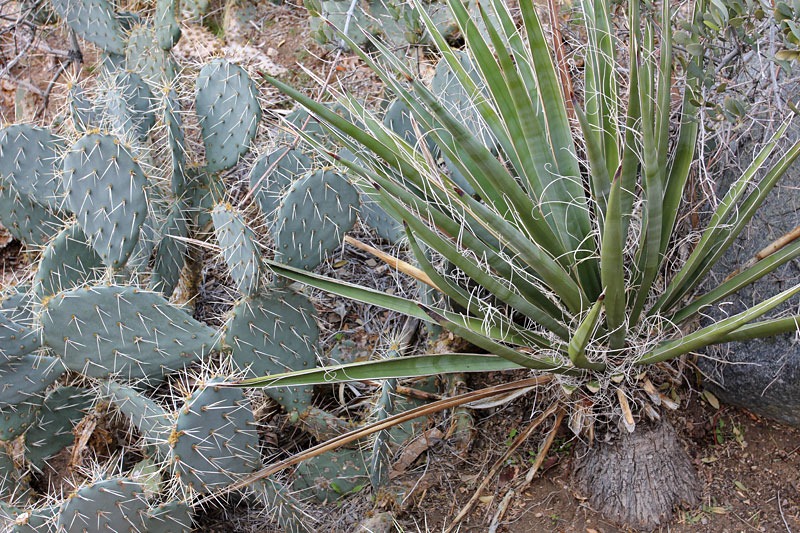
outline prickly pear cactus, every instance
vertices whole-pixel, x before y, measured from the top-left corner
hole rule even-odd
[[[73,223],[57,234],[47,245],[44,249],[41,256],[38,269],[34,277],[33,292],[40,299],[53,295],[61,291],[73,288],[98,278],[104,266],[101,258],[88,243],[86,237],[78,224]]]
[[[255,234],[247,225],[242,216],[230,203],[222,203],[215,206],[211,214],[215,229],[216,238],[236,288],[242,295],[254,295],[258,290],[262,274],[262,261]]]
[[[232,310],[225,327],[224,343],[231,348],[233,360],[237,367],[247,370],[251,377],[316,367],[319,331],[316,320],[316,312],[310,301],[303,295],[285,290],[274,290],[242,299]],[[313,387],[279,387],[266,389],[266,393],[283,406],[287,411],[301,413],[311,405]]]
[[[41,403],[40,393],[56,381],[66,370],[56,358],[47,356],[25,355],[16,360],[4,363],[0,367],[0,380],[3,384],[0,394],[0,408],[17,405],[36,398],[37,404]]]
[[[173,80],[176,76],[177,66],[168,54],[159,45],[155,30],[148,26],[136,26],[129,33],[125,50],[125,65],[129,70],[138,74],[154,87],[159,87]]]
[[[149,533],[189,533],[193,531],[192,522],[192,508],[184,502],[177,500],[173,500],[159,505],[153,508],[149,509],[144,518],[144,527],[142,531]]]
[[[155,257],[149,285],[150,289],[160,292],[168,297],[173,293],[178,284],[181,272],[185,263],[185,255],[187,251],[187,245],[185,240],[189,235],[188,209],[184,201],[178,199],[172,206],[168,217],[161,229],[161,238],[155,252]]]
[[[93,133],[84,136],[72,145],[64,160],[64,186],[68,206],[76,214],[78,222],[95,250],[107,265],[116,268],[123,267],[136,246],[140,230],[148,211],[145,190],[147,180],[139,164],[128,148],[112,135]]]
[[[74,82],[69,82],[68,87],[67,102],[74,129],[78,132],[82,133],[89,129],[96,127],[99,123],[98,111],[82,86]]]
[[[72,444],[75,438],[73,431],[75,427],[91,408],[94,402],[94,395],[88,390],[70,386],[61,386],[48,393],[45,398],[36,420],[25,433],[26,458],[29,463],[39,470],[43,469],[47,460],[59,452],[64,448]]]
[[[0,296],[0,365],[11,361],[15,361],[39,348],[41,344],[40,337],[34,324],[33,303],[27,286],[21,285],[6,290]]]
[[[260,156],[253,165],[248,177],[249,183],[260,206],[263,214],[270,218],[279,204],[282,192],[293,182],[312,169],[312,162],[309,157],[299,150],[287,148],[278,148],[278,149]]]
[[[68,533],[83,533],[89,531],[141,531],[149,506],[144,494],[144,487],[130,479],[118,477],[99,481],[82,486],[70,496],[61,506],[57,522],[58,530]]]
[[[16,124],[0,129],[0,182],[3,186],[15,191],[21,195],[26,195],[43,205],[57,212],[61,207],[63,192],[59,175],[58,177],[59,158],[64,149],[64,140],[47,129],[28,124]]]
[[[215,331],[195,320],[182,309],[172,306],[159,294],[129,286],[97,285],[65,291],[43,302],[39,317],[45,345],[53,349],[69,369],[97,378],[118,375],[125,379],[156,378],[205,357],[215,347]]]
[[[248,151],[257,131],[258,124],[261,119],[261,110],[258,100],[258,90],[244,69],[224,59],[215,59],[201,69],[196,82],[196,109],[200,121],[203,139],[206,151],[207,172],[216,172],[230,168],[237,163],[239,157]]]
[[[301,462],[296,471],[296,478],[292,485],[293,490],[309,493],[322,502],[330,502],[335,501],[344,495],[359,491],[369,483],[365,460],[362,450],[338,449]]]
[[[125,45],[123,31],[112,4],[105,0],[50,0],[53,8],[68,26],[84,39],[93,43],[107,52],[115,54],[123,54]]]
[[[294,183],[283,198],[276,214],[275,243],[276,249],[276,260],[291,266],[308,270],[314,269],[334,250],[341,244],[344,234],[352,228],[356,219],[359,202],[358,191],[338,173],[327,170],[312,173]]]
[[[154,24],[159,46],[164,50],[168,51],[177,43],[181,36],[181,31],[180,26],[177,20],[177,13],[179,5],[179,0],[157,0],[156,4]]]

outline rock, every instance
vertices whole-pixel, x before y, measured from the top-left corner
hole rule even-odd
[[[784,423],[800,427],[800,337],[796,333],[770,338],[710,347],[699,361],[699,365],[706,378],[706,386],[721,400]],[[706,288],[712,288],[715,281],[720,282],[731,272],[742,265],[764,247],[800,224],[800,162],[796,161],[775,188],[750,223],[748,228],[713,270]],[[731,304],[720,306],[725,315],[734,314],[800,282],[800,261],[794,259],[769,276],[725,299]],[[751,161],[756,145],[769,137],[751,127],[750,135],[743,139],[731,151],[743,167]],[[785,153],[785,147],[800,138],[800,127],[795,123],[777,150],[778,155]],[[784,312],[798,313],[797,298],[769,314]],[[724,193],[736,175],[723,176],[720,193]],[[721,311],[709,313],[715,319],[724,318]]]
[[[376,514],[371,517],[366,519],[360,523],[356,529],[356,533],[388,533],[394,530],[394,520],[393,515],[389,512],[382,512]]]

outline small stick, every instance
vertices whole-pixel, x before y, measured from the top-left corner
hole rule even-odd
[[[495,462],[471,498],[458,514],[450,525],[443,533],[448,533],[452,532],[463,518],[465,518],[479,499],[484,490],[497,474],[501,468],[505,465],[507,460],[513,453],[532,433],[537,428],[554,413],[560,408],[555,404],[548,409],[533,421],[518,435],[515,438],[501,458]]]
[[[551,430],[547,436],[534,461],[532,466],[526,475],[524,481],[517,489],[520,493],[523,489],[523,488],[530,484],[541,466],[551,447],[564,419],[566,413],[563,409],[558,412],[557,417]]]
[[[418,268],[406,262],[394,257],[371,246],[355,239],[349,236],[345,236],[343,241],[355,247],[370,253],[383,261],[395,269],[410,276],[427,285],[437,290],[441,291],[425,272]]]
[[[800,224],[762,249],[753,257],[749,260],[740,268],[734,271],[726,277],[726,281],[730,279],[742,271],[750,268],[760,261],[777,252],[800,237]]]

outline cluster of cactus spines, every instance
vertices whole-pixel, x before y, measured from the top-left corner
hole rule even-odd
[[[108,88],[103,96],[105,116],[109,119],[111,130],[122,136],[128,136],[142,143],[146,142],[149,131],[155,125],[155,116],[153,108],[154,97],[147,82],[135,72],[126,72],[120,71],[112,74],[108,79]]]
[[[278,206],[284,190],[300,176],[312,169],[312,160],[301,151],[287,147],[282,147],[262,155],[256,160],[249,174],[248,179],[252,193],[257,200],[263,214],[270,218]]]
[[[40,257],[32,286],[32,291],[40,300],[44,298],[75,287],[80,286],[98,277],[104,266],[102,259],[88,242],[86,237],[78,223],[72,223],[57,234],[45,247]]]
[[[64,159],[64,187],[68,206],[76,214],[78,222],[95,250],[107,265],[113,268],[122,268],[137,244],[140,229],[147,215],[148,207],[145,191],[147,180],[143,171],[129,149],[116,136],[90,132],[72,145]]]
[[[248,296],[257,294],[262,276],[262,264],[261,255],[254,232],[247,225],[241,214],[229,203],[225,202],[216,205],[211,212],[216,238],[236,289],[242,294]]]
[[[79,533],[89,531],[112,531],[117,532],[140,531],[149,507],[142,485],[123,477],[113,477],[82,486],[61,505],[58,515],[57,530],[69,533]]]
[[[275,243],[276,249],[276,260],[291,266],[308,270],[312,270],[324,261],[327,255],[339,246],[345,233],[349,231],[355,223],[359,204],[359,195],[357,190],[339,174],[331,170],[320,170],[309,174],[292,184],[282,199],[276,214]]]
[[[196,80],[196,108],[201,127],[203,140],[206,152],[207,171],[216,172],[230,168],[238,162],[239,157],[248,151],[255,136],[261,117],[261,110],[258,100],[258,91],[253,81],[241,67],[224,59],[216,59],[203,66]]]
[[[27,286],[22,285],[11,288],[0,295],[0,368],[6,363],[17,360],[21,357],[29,354],[39,348],[41,344],[39,336],[34,323],[34,317],[31,298]]]
[[[82,38],[96,45],[105,51],[112,54],[124,54],[125,41],[122,26],[112,4],[106,0],[51,0],[51,5],[66,24]]]
[[[129,34],[125,50],[126,68],[141,75],[146,81],[156,87],[175,78],[177,67],[173,59],[159,45],[158,38],[155,30],[147,25],[142,25],[133,27]]]
[[[44,344],[56,352],[68,368],[92,377],[102,378],[117,374],[125,379],[157,378],[200,360],[214,348],[216,331],[195,320],[183,310],[170,304],[158,293],[141,290],[130,286],[98,285],[77,288],[57,294],[43,302],[39,318],[42,330]]]
[[[36,421],[25,434],[25,459],[38,470],[42,470],[49,458],[55,455],[74,441],[73,429],[84,417],[94,404],[94,395],[88,390],[72,386],[59,386],[47,394],[41,407]]]
[[[286,290],[273,289],[241,300],[231,311],[225,327],[224,342],[230,347],[232,360],[239,369],[246,370],[252,377],[316,367],[319,331],[316,319],[316,312],[311,302],[303,295]],[[264,390],[290,413],[303,413],[311,406],[313,387],[279,387]]]

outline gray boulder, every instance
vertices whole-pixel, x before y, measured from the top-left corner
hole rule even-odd
[[[733,343],[708,348],[698,363],[706,378],[706,386],[724,402],[748,409],[754,413],[791,425],[800,426],[800,334],[794,333],[772,338]],[[764,247],[800,224],[800,162],[795,162],[761,208],[738,241],[710,274],[709,287],[715,281],[720,282],[732,271],[741,266]],[[727,298],[728,303],[709,313],[715,319],[734,314],[800,282],[800,261],[796,260],[788,263],[771,275]],[[764,131],[753,127],[746,138],[739,139],[733,153],[743,167],[751,161],[757,145],[764,140]],[[787,313],[800,314],[800,307],[796,298],[769,315]],[[784,143],[784,147],[800,137],[800,127],[794,125]],[[722,179],[723,193],[737,175],[732,173]]]

